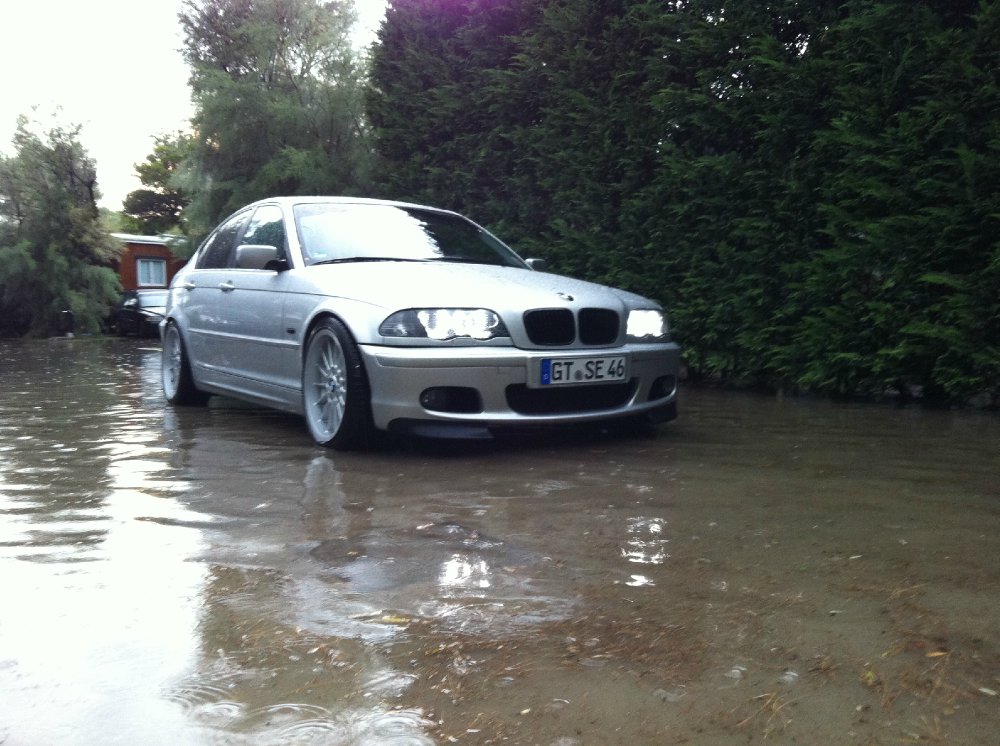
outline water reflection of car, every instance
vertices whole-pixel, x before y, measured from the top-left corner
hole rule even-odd
[[[172,283],[164,322],[162,378],[166,399],[173,404],[203,404],[210,394],[224,394],[304,415],[313,438],[320,444],[341,448],[366,446],[378,430],[444,437],[488,437],[499,428],[575,424],[631,417],[665,421],[676,417],[676,387],[680,355],[659,304],[635,294],[542,271],[541,260],[525,260],[485,230],[457,213],[403,203],[342,198],[281,198],[259,201],[235,213],[214,230]]]
[[[117,333],[122,337],[130,334],[138,336],[158,336],[160,323],[164,316],[167,297],[167,289],[150,289],[125,291],[117,308],[114,323]]]

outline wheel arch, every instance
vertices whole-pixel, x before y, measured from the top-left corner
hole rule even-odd
[[[379,313],[373,313],[374,304],[343,298],[329,298],[327,301],[315,307],[305,321],[301,342],[300,359],[304,359],[308,342],[316,327],[325,319],[333,319],[342,325],[355,345],[377,342],[379,337],[378,333]]]
[[[302,343],[300,347],[300,362],[304,362],[308,347],[308,343],[316,329],[319,325],[328,320],[332,320],[341,324],[354,344],[358,344],[357,338],[350,325],[341,315],[334,311],[329,309],[323,309],[315,314],[308,322],[302,337]]]

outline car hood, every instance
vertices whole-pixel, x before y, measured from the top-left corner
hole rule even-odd
[[[522,268],[438,262],[416,262],[386,261],[316,266],[300,270],[302,280],[315,287],[315,292],[357,299],[391,310],[427,307],[483,307],[498,311],[513,307],[520,309],[588,306],[614,308],[654,307],[655,303],[635,294],[594,283]]]

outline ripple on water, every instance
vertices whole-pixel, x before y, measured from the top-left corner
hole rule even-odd
[[[297,703],[284,703],[257,708],[248,713],[242,723],[246,728],[283,726],[301,723],[304,720],[315,722],[329,720],[331,716],[331,711],[318,705]]]
[[[209,704],[214,704],[224,700],[229,696],[229,692],[225,689],[215,686],[204,684],[193,684],[180,687],[168,692],[164,695],[166,699],[179,705],[187,711],[193,711]]]
[[[298,722],[283,728],[277,732],[265,736],[267,743],[284,744],[321,744],[325,746],[346,746],[352,742],[349,730],[341,723],[327,719],[310,719]]]
[[[180,687],[164,694],[164,699],[179,705],[191,720],[210,727],[219,729],[228,728],[245,716],[246,705],[229,699],[232,693],[220,687],[204,684],[193,684]]]
[[[437,599],[420,604],[418,608],[418,615],[435,623],[445,630],[467,633],[487,633],[494,637],[520,634],[541,624],[562,621],[571,618],[574,607],[573,600],[556,597],[540,595],[532,598],[506,599],[499,601],[485,601],[478,599],[467,599],[463,601],[456,601]]]
[[[395,710],[378,714],[368,722],[367,727],[360,733],[356,743],[360,746],[426,746],[435,743],[422,732],[434,723],[424,717],[420,710]]]
[[[403,710],[344,713],[336,717],[324,708],[314,705],[288,703],[261,708],[250,713],[240,726],[252,735],[255,741],[271,744],[323,744],[329,746],[431,746],[435,743],[422,732],[432,724],[417,710]]]
[[[191,714],[194,719],[211,726],[218,727],[227,727],[242,718],[245,712],[245,707],[240,703],[228,700],[202,704],[192,709]]]

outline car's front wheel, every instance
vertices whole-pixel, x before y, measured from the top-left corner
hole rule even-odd
[[[169,322],[166,327],[163,338],[161,373],[164,395],[168,402],[177,405],[204,405],[210,396],[196,387],[191,374],[190,364],[179,329],[175,323]]]
[[[304,413],[311,435],[318,444],[344,450],[365,447],[371,444],[374,430],[371,421],[369,390],[359,350],[345,326],[336,319],[328,318],[320,321],[309,335],[303,360],[302,384]]]

